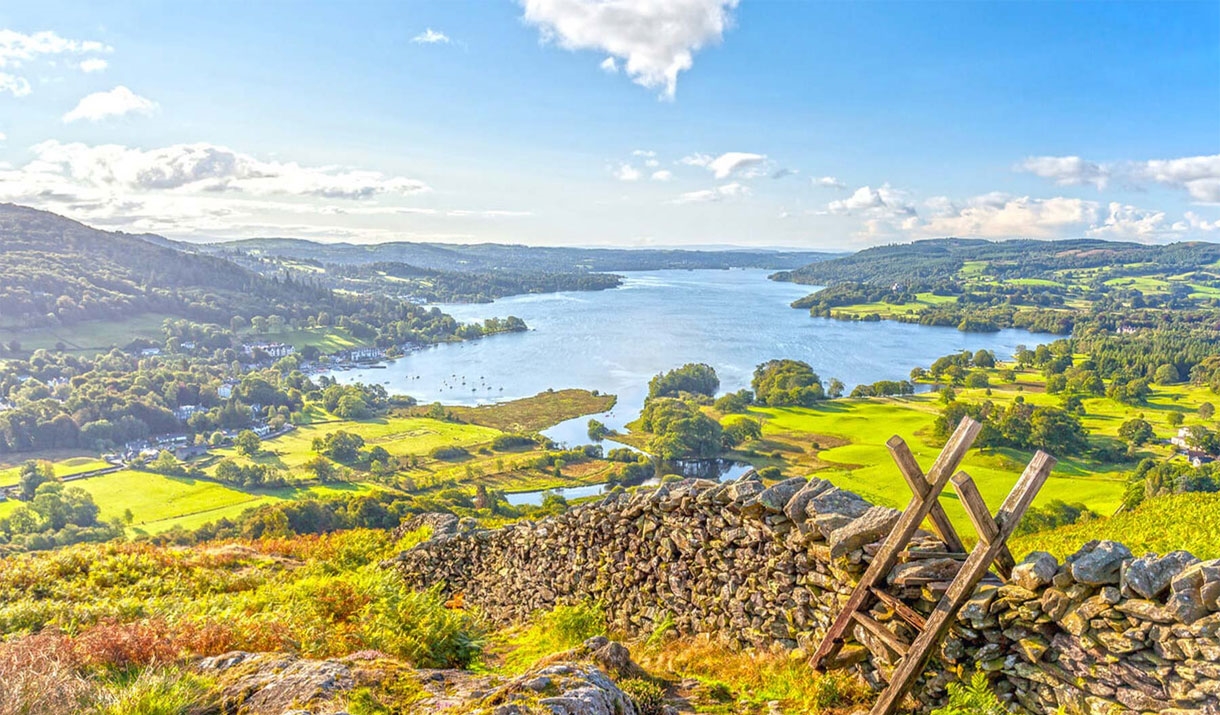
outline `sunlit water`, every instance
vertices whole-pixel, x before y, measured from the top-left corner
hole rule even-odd
[[[614,290],[518,296],[486,304],[440,306],[462,322],[514,315],[525,320],[531,331],[431,347],[390,363],[386,369],[361,369],[335,373],[339,381],[383,384],[391,392],[411,395],[423,403],[479,404],[531,396],[545,390],[578,387],[618,395],[615,409],[596,417],[615,430],[637,417],[652,375],[691,362],[705,362],[716,368],[723,392],[747,387],[755,365],[775,357],[807,361],[823,379],[837,377],[849,387],[884,379],[907,379],[912,367],[929,365],[935,358],[962,349],[990,349],[1000,358],[1009,358],[1018,344],[1037,345],[1040,337],[1017,329],[984,334],[893,322],[851,322],[809,317],[808,311],[793,309],[788,304],[812,290],[807,286],[771,281],[764,270],[627,272],[623,286]],[[572,445],[587,443],[587,415],[545,431],[554,440]]]

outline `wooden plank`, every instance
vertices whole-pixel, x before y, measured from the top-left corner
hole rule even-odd
[[[896,668],[890,681],[871,711],[872,715],[891,715],[897,711],[902,699],[907,693],[931,656],[935,648],[951,625],[957,613],[970,597],[978,583],[987,572],[988,568],[1046,480],[1056,462],[1049,454],[1039,451],[1027,466],[1017,484],[1007,497],[996,519],[998,530],[995,540],[979,542],[944,596],[927,619],[927,626],[911,645],[908,654]]]
[[[934,551],[907,550],[900,555],[905,561],[928,559],[939,559],[946,558],[959,560],[963,560],[968,556],[968,552]]]
[[[882,582],[896,563],[899,555],[930,511],[940,493],[958,466],[981,429],[981,424],[968,417],[964,417],[928,473],[929,488],[924,497],[915,494],[847,601],[836,619],[830,627],[810,661],[811,667],[816,669],[827,658],[837,651],[848,628],[852,622],[852,614],[866,606],[872,596],[871,588]]]
[[[982,540],[990,542],[998,539],[999,529],[986,504],[971,477],[963,471],[959,471],[951,480],[967,514]],[[1001,542],[999,552],[995,562],[996,568],[1005,580],[1010,579],[1012,570],[1017,563],[1007,545]]]
[[[909,650],[909,645],[902,640],[893,632],[867,614],[857,611],[852,614],[853,619],[864,627],[898,655],[905,656]]]
[[[896,435],[885,443],[891,455],[897,464],[901,473],[911,489],[918,497],[925,498],[929,488],[928,479],[923,473],[905,441]],[[928,514],[935,530],[945,544],[948,550],[962,553],[966,551],[957,533],[939,501],[936,500]]]
[[[875,597],[893,610],[908,623],[917,629],[922,630],[926,624],[926,619],[900,599],[885,591],[875,588],[872,590]]]

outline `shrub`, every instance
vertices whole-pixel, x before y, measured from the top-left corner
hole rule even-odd
[[[99,712],[103,715],[180,715],[184,713],[205,711],[211,681],[196,674],[176,669],[146,669],[133,681],[123,686],[113,695],[114,703]]]
[[[417,592],[408,590],[395,572],[379,570],[371,576],[374,599],[363,615],[362,635],[366,644],[370,647],[404,659],[419,668],[459,668],[468,666],[481,653],[484,633],[475,615],[466,610],[447,608],[438,588]]]
[[[471,456],[468,450],[459,446],[439,446],[430,451],[430,455],[433,459],[442,460],[459,460],[468,458]]]
[[[630,697],[640,715],[662,715],[665,711],[665,696],[664,689],[658,684],[652,681],[640,678],[631,678],[620,681],[617,686]]]

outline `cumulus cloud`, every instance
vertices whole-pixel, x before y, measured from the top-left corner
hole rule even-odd
[[[822,187],[831,188],[840,190],[844,190],[848,187],[844,183],[835,177],[831,176],[824,176],[814,180],[814,183]]]
[[[63,122],[68,123],[81,120],[96,122],[109,118],[122,116],[133,113],[147,115],[154,113],[159,107],[157,103],[134,93],[127,87],[120,85],[109,91],[92,93],[81,99],[76,107],[63,116]]]
[[[1152,160],[1145,162],[1137,168],[1137,174],[1155,182],[1177,188],[1184,188],[1195,201],[1210,203],[1220,203],[1220,154],[1164,160]]]
[[[103,71],[108,67],[108,61],[101,58],[88,58],[80,62],[78,66],[84,73],[91,73]]]
[[[1110,168],[1091,161],[1087,161],[1077,156],[1036,156],[1027,158],[1017,166],[1017,170],[1035,174],[1040,177],[1050,179],[1061,185],[1074,185],[1093,184],[1099,189],[1104,189],[1110,178]]]
[[[1087,235],[1093,237],[1119,239],[1150,240],[1156,238],[1166,230],[1165,220],[1166,216],[1165,212],[1157,210],[1147,210],[1117,202],[1109,202],[1107,216],[1101,224],[1093,226],[1087,231]]]
[[[621,61],[623,71],[636,83],[646,88],[659,90],[662,98],[672,100],[676,93],[678,74],[693,67],[693,54],[708,44],[719,42],[730,25],[738,0],[520,0],[524,10],[524,20],[538,28],[544,41],[553,41],[568,51],[593,50],[609,54],[608,60]],[[602,61],[602,70],[617,70],[619,63]]]
[[[30,84],[25,78],[0,71],[0,93],[6,92],[15,97],[21,97],[29,95],[32,91]]]
[[[1193,200],[1206,203],[1220,203],[1220,154],[1169,159],[1160,159],[1106,163],[1088,161],[1076,156],[1051,156],[1029,157],[1015,168],[1052,180],[1061,185],[1092,184],[1103,190],[1111,180],[1120,180],[1124,183],[1139,187],[1155,184],[1185,190]]]
[[[612,173],[615,178],[621,181],[632,182],[641,179],[641,172],[634,167],[628,164],[620,164]]]
[[[887,183],[875,189],[867,185],[857,189],[849,198],[832,201],[826,206],[829,213],[846,215],[864,213],[871,214],[873,218],[881,218],[887,216],[909,216],[916,212],[905,192],[896,189]]]
[[[718,202],[730,198],[746,196],[751,193],[749,187],[737,182],[733,182],[710,189],[688,192],[682,194],[671,203],[684,204]]]
[[[381,194],[409,194],[427,190],[427,185],[420,181],[399,177],[389,177],[374,171],[302,166],[296,163],[268,162],[224,147],[204,143],[175,145],[147,150],[115,145],[90,145],[49,140],[31,147],[35,158],[22,168],[0,174],[0,194],[12,195],[25,187],[66,189],[69,193],[175,190],[187,190],[211,193],[229,192],[261,196],[274,194],[331,198],[362,199]]]
[[[449,44],[452,40],[442,32],[427,28],[425,31],[413,37],[410,41],[417,44]]]
[[[654,181],[668,181],[672,179],[672,173],[667,170],[659,170],[652,173],[650,178]],[[4,137],[0,136],[0,140]]]
[[[27,96],[33,91],[27,78],[16,71],[28,64],[62,55],[78,55],[108,53],[112,48],[100,42],[75,40],[61,37],[51,30],[27,34],[0,27],[0,93],[6,92],[16,97]],[[96,69],[85,69],[83,62],[80,67],[85,71],[96,71]],[[96,68],[96,63],[89,66]]]
[[[1099,205],[1095,202],[1075,198],[1057,197],[1043,199],[1026,196],[1014,197],[998,191],[972,198],[960,205],[940,198],[932,201],[934,214],[914,227],[924,235],[1002,238],[1017,237],[1050,238],[1085,229],[1098,221]]]
[[[599,68],[604,72],[608,74],[614,74],[618,73],[619,69],[618,63],[614,57],[607,57],[599,64]]]
[[[788,176],[797,174],[800,170],[785,168],[781,168],[771,172],[771,178],[776,180],[784,178]]]
[[[692,154],[679,159],[679,163],[689,166],[705,168],[711,172],[716,179],[726,179],[731,175],[756,167],[766,160],[766,156],[761,154],[742,152],[727,152],[717,156],[699,153]],[[752,172],[748,178],[756,178]]]

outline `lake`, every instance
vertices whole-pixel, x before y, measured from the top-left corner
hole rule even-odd
[[[603,291],[514,296],[488,304],[442,305],[443,310],[463,322],[515,315],[525,320],[532,330],[428,348],[393,362],[384,369],[359,369],[335,373],[338,381],[382,384],[391,392],[411,395],[423,403],[477,404],[531,396],[549,388],[587,388],[618,395],[617,407],[599,418],[614,430],[637,417],[652,375],[691,362],[704,362],[716,368],[723,392],[747,387],[755,365],[775,357],[807,361],[824,380],[836,376],[848,386],[885,379],[907,379],[912,366],[928,366],[935,358],[959,350],[992,349],[1002,360],[1010,357],[1018,344],[1037,345],[1041,339],[1020,329],[983,334],[894,322],[852,322],[810,317],[807,310],[792,309],[788,304],[814,290],[810,287],[767,280],[768,270],[629,271],[621,288]],[[545,431],[557,442],[585,444],[588,415]]]

